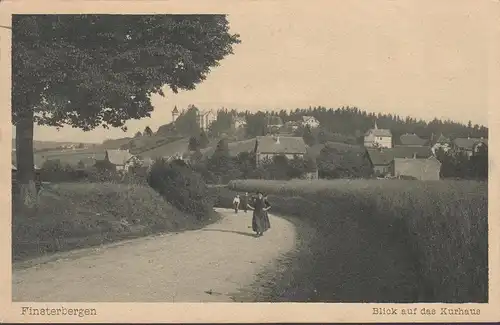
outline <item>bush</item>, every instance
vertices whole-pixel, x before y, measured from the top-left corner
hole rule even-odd
[[[201,175],[195,172],[190,168],[181,160],[175,160],[170,162],[160,159],[154,163],[148,176],[148,184],[173,205],[180,210],[191,214],[195,216],[199,219],[206,219],[212,214],[213,208],[213,199],[209,194],[206,184]]]
[[[161,232],[176,231],[199,228],[205,224],[192,216],[180,211],[169,204],[158,194],[148,186],[144,186],[104,183],[62,183],[49,185],[41,192],[38,209],[35,217],[31,218],[19,213],[13,208],[12,227],[12,238],[13,260],[19,260],[39,256],[58,251],[64,251],[98,245],[115,241],[143,236]]]
[[[310,246],[311,262],[296,279],[313,281],[318,292],[317,301],[344,302],[431,302],[462,303],[469,302],[484,303],[488,301],[488,186],[486,182],[464,181],[434,181],[430,182],[395,180],[290,181],[286,182],[250,180],[231,182],[230,189],[251,192],[259,190],[269,193],[273,211],[299,217],[312,225],[318,232]]]

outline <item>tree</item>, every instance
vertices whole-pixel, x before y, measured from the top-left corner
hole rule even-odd
[[[209,171],[212,172],[214,176],[218,178],[219,181],[224,181],[230,178],[234,178],[234,172],[236,172],[234,161],[230,155],[228,143],[226,139],[221,139],[218,143],[216,148],[212,156],[209,161],[208,166]]]
[[[144,130],[144,135],[148,136],[152,136],[153,134],[153,132],[149,126],[146,126]]]
[[[150,98],[153,93],[164,96],[163,87],[168,86],[175,94],[179,89],[193,90],[223,58],[232,53],[232,46],[240,42],[239,35],[229,33],[228,21],[224,15],[80,15],[14,15],[12,19],[12,121],[16,128],[16,149],[18,168],[18,180],[25,206],[32,207],[35,200],[33,141],[34,123],[57,127],[68,125],[87,131],[100,127],[120,127],[124,130],[126,121],[150,116],[153,109]]]
[[[198,138],[194,136],[193,136],[189,138],[188,149],[191,151],[199,150],[200,148],[200,143]]]
[[[316,140],[312,132],[310,127],[307,125],[304,129],[303,138],[305,143],[310,146],[316,144]]]
[[[198,136],[200,132],[200,126],[198,122],[198,115],[199,111],[198,108],[192,105],[178,117],[175,122],[175,127],[177,131],[183,135],[188,136]]]
[[[199,136],[199,140],[198,140],[200,148],[206,148],[209,143],[209,140],[207,135],[205,131],[203,130],[202,129]]]

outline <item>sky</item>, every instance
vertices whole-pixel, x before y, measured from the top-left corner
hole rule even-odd
[[[44,127],[35,127],[35,140],[100,142],[106,139],[129,136],[149,126],[155,131],[159,126],[171,122],[171,112],[175,105],[180,108],[193,104],[201,108],[235,108],[253,111],[268,109],[292,109],[319,105],[327,107],[354,106],[370,112],[389,113],[431,120],[435,117],[488,125],[488,87],[489,21],[485,7],[477,6],[474,1],[456,1],[451,7],[449,2],[403,1],[369,1],[331,2],[339,5],[325,7],[278,3],[268,1],[265,9],[254,2],[237,6],[228,13],[231,32],[240,34],[242,43],[234,46],[234,54],[224,59],[195,90],[174,94],[167,90],[165,98],[155,96],[151,99],[155,108],[151,118],[127,122],[129,131],[125,133],[119,129],[85,132],[67,127],[60,130]]]

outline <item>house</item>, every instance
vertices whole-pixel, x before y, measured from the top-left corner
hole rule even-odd
[[[488,143],[487,139],[481,138],[473,138],[467,137],[469,138],[457,138],[452,141],[452,147],[453,147],[458,151],[466,153],[468,157],[470,157],[477,153],[480,149],[481,148],[487,148]]]
[[[392,148],[392,132],[388,129],[379,129],[375,121],[374,127],[366,132],[364,138],[364,146],[368,148],[380,147],[385,148]]]
[[[302,119],[302,126],[305,127],[307,126],[311,128],[318,128],[320,125],[320,123],[315,117],[311,116],[303,116]]]
[[[303,158],[307,151],[306,145],[302,137],[292,137],[270,136],[258,136],[256,139],[256,163],[259,164],[266,159],[273,159],[273,157],[280,155],[285,155],[288,159],[292,159],[296,156]]]
[[[392,165],[391,172],[392,176],[399,178],[402,177],[409,177],[424,181],[433,180],[440,180],[440,175],[441,163],[433,156],[427,158],[394,158]]]
[[[110,150],[106,150],[104,160],[110,163],[115,167],[117,171],[128,171],[129,167],[133,164],[137,162],[138,158],[133,155],[127,150],[115,149]]]
[[[400,141],[401,145],[410,146],[423,146],[427,144],[427,140],[425,139],[420,138],[419,136],[414,133],[410,134],[411,133],[407,133],[400,136]]]
[[[367,148],[368,157],[372,166],[375,175],[380,176],[385,176],[390,175],[395,176],[394,172],[393,165],[395,159],[427,159],[434,156],[429,146],[402,146],[400,145],[393,148]]]
[[[197,109],[197,122],[200,128],[200,129],[205,130],[205,131],[209,129],[210,125],[217,119],[217,117],[216,113],[212,110],[203,110]]]
[[[441,134],[434,144],[432,146],[432,150],[434,154],[440,149],[441,149],[445,152],[447,152],[451,149],[452,145],[452,143],[450,139]]]

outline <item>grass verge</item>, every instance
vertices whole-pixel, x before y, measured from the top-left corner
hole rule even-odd
[[[258,189],[268,193],[275,212],[288,216],[294,216],[305,222],[318,232],[296,256],[305,261],[295,276],[308,281],[314,293],[306,300],[328,302],[443,302],[456,303],[473,302],[484,303],[488,301],[488,264],[487,183],[470,181],[440,181],[432,182],[381,180],[295,181],[283,182],[248,180],[231,182],[230,187],[237,190],[253,192]],[[226,207],[234,193],[227,189],[217,189],[219,198],[217,206]],[[276,288],[275,292],[283,292],[283,288]]]
[[[20,261],[53,253],[100,245],[117,241],[166,232],[180,231],[200,228],[209,223],[213,222],[218,217],[215,213],[203,219],[181,212],[169,204],[151,188],[146,186],[105,183],[60,183],[49,186],[41,192],[38,210],[34,217],[27,217],[19,213],[13,206],[12,223],[12,239],[13,261]]]

